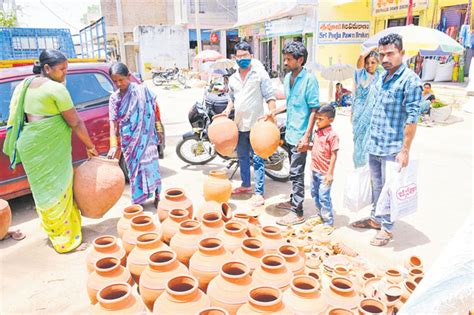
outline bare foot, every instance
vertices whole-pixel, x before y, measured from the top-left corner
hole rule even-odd
[[[75,252],[82,251],[86,250],[89,244],[86,242],[81,243],[76,249],[74,249]]]

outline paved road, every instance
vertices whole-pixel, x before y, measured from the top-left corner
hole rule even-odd
[[[337,164],[333,192],[337,229],[333,234],[334,238],[343,241],[379,267],[386,267],[400,264],[404,258],[411,254],[419,254],[429,268],[441,250],[472,211],[472,176],[473,170],[472,131],[472,116],[462,112],[455,112],[463,121],[452,125],[418,129],[411,157],[420,159],[419,182],[419,211],[397,222],[394,230],[395,240],[384,248],[373,248],[368,244],[375,231],[357,231],[347,226],[351,222],[368,214],[368,209],[359,213],[352,213],[342,208],[343,193],[346,175],[351,171],[352,138],[349,117],[338,115],[334,127],[341,137],[341,148]],[[85,288],[86,272],[83,252],[59,255],[51,247],[46,236],[41,230],[31,197],[27,196],[12,201],[14,228],[20,228],[29,235],[21,242],[7,240],[0,242],[0,314],[24,313],[49,314],[56,312],[75,313],[88,312],[90,308]],[[176,90],[155,89],[158,94],[167,133],[167,147],[164,158],[161,162],[164,189],[172,187],[183,187],[196,206],[202,203],[202,185],[208,171],[222,167],[223,163],[217,159],[207,166],[191,167],[179,160],[174,152],[176,144],[182,133],[188,130],[187,113],[193,102],[202,100],[202,89]],[[130,195],[128,187],[119,203],[100,220],[83,219],[84,239],[89,242],[101,234],[116,234],[115,227],[122,208],[129,204]],[[279,183],[266,179],[267,203],[263,210],[262,221],[267,224],[272,224],[275,218],[284,214],[271,205],[285,199],[290,189],[290,183]],[[309,175],[306,182],[307,190],[305,208],[308,213],[314,212],[314,206],[308,191]],[[248,209],[247,200],[230,200],[234,207],[243,211]],[[237,174],[234,179],[234,185],[239,185]],[[152,206],[148,203],[147,210],[152,210]]]

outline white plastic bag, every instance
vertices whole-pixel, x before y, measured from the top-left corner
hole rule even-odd
[[[372,203],[372,190],[371,185],[370,170],[368,165],[361,167],[356,169],[348,176],[345,189],[344,200],[344,207],[350,210],[355,212],[360,210]]]
[[[416,212],[418,204],[418,188],[417,181],[418,161],[414,160],[409,162],[408,166],[404,168],[399,172],[399,163],[390,161],[386,163],[386,180],[377,203],[375,215],[381,215],[390,214],[392,223],[393,222],[400,218]]]

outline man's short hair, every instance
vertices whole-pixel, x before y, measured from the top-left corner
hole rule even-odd
[[[296,59],[303,57],[303,61],[302,65],[306,64],[308,54],[307,50],[303,43],[298,41],[293,41],[286,44],[282,51],[283,54],[290,54]]]
[[[336,87],[339,86],[343,87],[342,86],[342,83],[338,82],[337,84],[336,82]]]
[[[237,43],[234,48],[235,52],[237,52],[237,50],[241,50],[248,51],[251,55],[252,53],[252,48],[250,44],[245,41],[240,41],[242,42]]]
[[[331,105],[323,105],[318,109],[317,113],[325,116],[331,119],[331,118],[335,118],[336,114],[336,109]]]
[[[431,84],[429,82],[425,82],[423,85],[423,86],[428,85],[431,89]]]
[[[402,38],[399,34],[395,34],[394,33],[387,35],[379,39],[379,46],[383,46],[393,44],[399,51],[403,50],[403,43]]]

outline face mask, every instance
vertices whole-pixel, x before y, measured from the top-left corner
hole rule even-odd
[[[241,59],[237,60],[237,63],[240,68],[245,69],[249,67],[251,62],[251,59]]]

